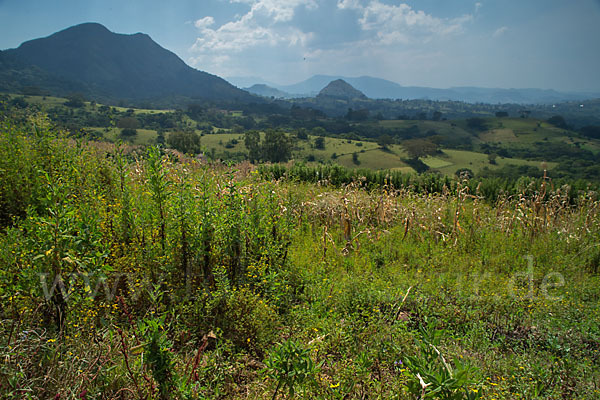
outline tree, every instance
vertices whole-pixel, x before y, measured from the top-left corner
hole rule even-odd
[[[580,133],[585,136],[593,138],[600,139],[600,126],[585,126],[580,129]]]
[[[197,121],[198,120],[203,116],[204,111],[204,107],[200,104],[195,103],[193,104],[189,104],[187,108],[186,114],[191,118]]]
[[[434,111],[432,115],[432,120],[435,121],[440,121],[442,117],[442,113],[439,111]]]
[[[390,145],[394,143],[394,139],[389,135],[385,134],[380,136],[379,135],[377,142],[384,150],[388,150]]]
[[[139,121],[134,117],[123,117],[117,121],[117,127],[123,129],[131,129],[136,130],[139,126]]]
[[[408,154],[410,159],[414,160],[428,155],[432,155],[437,153],[438,149],[437,145],[431,141],[427,139],[409,139],[402,142],[402,146],[404,147]]]
[[[323,137],[317,137],[314,142],[314,145],[316,149],[323,150],[325,149],[325,138]]]
[[[175,149],[183,153],[188,154],[196,154],[201,151],[200,140],[200,136],[196,133],[192,131],[176,131],[178,132],[173,132],[168,135],[167,142],[170,147]]]
[[[252,163],[260,161],[261,157],[261,152],[260,135],[258,131],[253,130],[245,132],[244,143],[249,153],[248,157]]]
[[[559,115],[555,115],[548,119],[547,122],[558,128],[567,129],[568,127],[567,123],[563,117]]]
[[[84,99],[83,95],[79,94],[72,94],[67,97],[67,102],[64,103],[64,105],[70,107],[75,108],[79,108],[83,107],[84,103]]]
[[[256,124],[256,121],[250,116],[245,116],[238,119],[237,122],[240,125],[246,130],[255,128]]]
[[[306,129],[305,128],[301,128],[297,131],[296,135],[299,140],[308,140],[308,134]]]
[[[472,117],[474,118],[469,118],[466,120],[467,124],[467,126],[471,129],[479,131],[482,131],[487,129],[486,122],[484,119],[476,117]]]
[[[121,129],[121,136],[126,137],[132,137],[138,134],[136,129],[128,128],[123,128],[125,129]]]
[[[160,130],[157,133],[156,143],[160,145],[162,145],[166,142],[165,141],[164,131]]]
[[[312,135],[317,136],[324,136],[328,133],[327,132],[323,127],[319,126],[318,126],[312,129]]]
[[[10,104],[15,107],[18,108],[24,109],[28,107],[28,104],[24,97],[16,97],[11,100]]]
[[[495,113],[495,116],[499,118],[509,117],[508,116],[508,112],[504,111],[499,111]]]
[[[349,108],[347,113],[345,117],[346,119],[354,121],[364,121],[368,119],[369,115],[369,110],[365,109],[358,110],[354,110],[351,108]]]
[[[286,162],[291,158],[292,142],[290,138],[284,132],[276,130],[267,130],[262,146],[262,151],[264,160],[272,162]]]

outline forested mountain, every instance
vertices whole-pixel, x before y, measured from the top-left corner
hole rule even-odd
[[[233,86],[219,77],[191,68],[175,54],[161,47],[146,34],[138,33],[130,35],[113,33],[98,23],[85,23],[64,30],[44,38],[27,41],[17,48],[0,53],[0,88],[11,90],[18,87],[35,86],[54,93],[63,94],[76,90],[90,97],[135,100],[160,98],[166,96],[184,96],[192,98],[227,101],[257,101],[254,96]]]

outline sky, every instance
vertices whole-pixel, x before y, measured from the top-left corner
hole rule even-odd
[[[0,49],[13,48],[28,40],[45,36],[82,22],[97,22],[118,33],[147,33],[159,44],[175,53],[192,67],[223,77],[255,77],[259,80],[281,84],[296,83],[316,74],[339,75],[353,77],[366,75],[387,79],[405,86],[423,86],[443,88],[459,86],[554,89],[558,90],[600,92],[600,0],[223,0],[0,0]]]

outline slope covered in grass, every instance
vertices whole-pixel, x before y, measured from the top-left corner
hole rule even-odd
[[[600,375],[599,272],[600,203],[595,192],[570,193],[567,186],[553,192],[547,183],[523,182],[519,195],[486,202],[465,182],[450,181],[439,189],[427,191],[428,184],[392,187],[387,180],[367,191],[358,179],[349,185],[331,186],[322,175],[314,185],[290,176],[272,181],[249,165],[203,164],[174,152],[71,141],[54,134],[43,119],[30,119],[23,124],[3,120],[0,130],[0,199],[1,203],[0,268],[0,381],[3,398],[239,398],[338,398],[416,398],[424,392],[432,398],[497,399],[534,398],[597,398]]]

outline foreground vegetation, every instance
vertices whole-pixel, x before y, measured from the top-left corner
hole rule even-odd
[[[350,399],[368,398],[525,399],[598,398],[600,379],[599,273],[600,201],[596,192],[551,184],[549,179],[522,181],[519,191],[500,193],[490,202],[472,182],[448,179],[440,185],[406,185],[382,175],[365,186],[365,178],[334,182],[330,178],[301,179],[302,168],[295,177],[287,170],[203,163],[175,152],[69,139],[53,131],[42,116],[29,117],[20,123],[3,119],[0,136],[0,263],[0,391],[6,399],[295,398]]]

